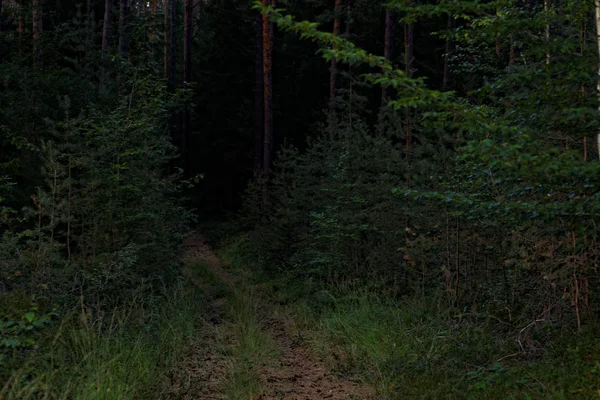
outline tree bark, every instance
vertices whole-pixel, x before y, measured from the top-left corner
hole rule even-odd
[[[176,58],[177,45],[176,8],[176,0],[170,0],[169,8],[170,20],[170,63],[169,80],[173,88],[176,86],[176,69],[177,65]]]
[[[596,34],[596,39],[599,53],[598,72],[598,78],[600,78],[600,0],[595,0],[595,12]],[[600,159],[600,131],[597,135],[597,141],[598,155]],[[600,79],[598,79],[597,86],[597,93],[600,98]]]
[[[193,20],[192,16],[193,10],[193,0],[185,0],[184,19],[184,46],[183,63],[184,61],[183,70],[183,75],[184,87],[190,82],[191,66],[191,56],[192,34],[193,29],[192,28]]]
[[[105,0],[105,9],[103,25],[102,51],[106,52],[109,48],[110,33],[112,16],[113,0]]]
[[[550,39],[550,22],[548,22],[545,27],[545,32],[546,44],[549,45]],[[544,10],[547,14],[549,10],[549,0],[544,0]],[[547,51],[546,54],[546,64],[549,65],[551,60],[551,55],[549,51]]]
[[[405,72],[407,76],[412,77],[413,73],[412,67],[414,48],[414,33],[413,25],[405,23],[404,26],[404,36],[405,66]],[[405,127],[407,158],[409,149],[412,148],[412,110],[409,108],[406,109],[406,116],[404,125]],[[408,0],[409,6],[412,2],[412,0]]]
[[[385,34],[384,57],[391,61],[393,57],[395,39],[395,35],[396,13],[392,10],[386,8],[386,27]],[[383,107],[388,101],[389,93],[389,89],[386,87],[382,87],[382,94],[381,103]]]
[[[163,76],[168,79],[168,31],[169,27],[168,6],[170,0],[163,0],[163,22],[164,26],[163,35]]]
[[[258,170],[261,166],[263,155],[264,129],[264,89],[263,66],[263,49],[262,26],[262,15],[258,14],[256,18],[256,26],[255,30],[256,38],[255,75],[255,123],[254,146],[254,167]]]
[[[330,107],[333,108],[333,101],[335,97],[336,82],[337,70],[337,60],[334,58],[331,59],[330,74]],[[333,35],[337,37],[340,33],[341,22],[340,17],[342,4],[342,0],[335,0],[334,13],[334,18]]]
[[[41,49],[40,42],[42,30],[42,17],[41,0],[32,0],[32,19],[33,41],[34,63],[39,66],[41,63]]]
[[[119,53],[122,58],[127,58],[129,49],[128,48],[129,31],[128,27],[129,23],[129,18],[130,0],[120,0],[120,5],[119,28]]]
[[[184,88],[188,88],[188,85],[191,80],[191,52],[193,29],[193,0],[185,0],[184,21],[184,51],[183,80]],[[186,105],[184,109],[182,144],[182,152],[184,167],[189,176],[191,167],[190,163],[189,150],[191,131],[191,120],[189,107]]]
[[[93,37],[94,11],[93,6],[94,8],[93,0],[87,0],[87,27],[90,39]]]
[[[18,24],[17,28],[18,38],[20,42],[23,37],[24,30],[24,26],[23,9],[22,0],[18,3]],[[21,50],[22,49],[18,50],[21,51]]]
[[[264,133],[263,156],[263,171],[267,177],[270,175],[272,162],[273,142],[273,104],[272,81],[272,67],[273,45],[273,24],[270,22],[267,14],[263,14],[262,19],[263,49],[263,71],[264,93]],[[274,5],[275,0],[262,0],[262,6]]]
[[[444,63],[444,70],[443,79],[442,90],[449,90],[452,84],[451,82],[452,80],[451,71],[449,65],[449,58],[451,53],[452,45],[452,40],[447,37],[445,46]],[[454,20],[452,15],[448,15],[447,26],[448,30],[452,29],[454,25]]]

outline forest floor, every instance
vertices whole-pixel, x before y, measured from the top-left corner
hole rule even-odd
[[[302,335],[302,331],[294,321],[280,306],[269,301],[267,296],[263,296],[259,285],[252,284],[249,278],[250,271],[228,270],[209,246],[204,235],[193,233],[184,244],[185,250],[184,258],[187,276],[211,299],[204,317],[204,323],[193,346],[190,347],[183,361],[177,365],[169,376],[169,397],[184,399],[257,399],[265,400],[368,399],[375,397],[371,389],[332,370],[312,350]]]

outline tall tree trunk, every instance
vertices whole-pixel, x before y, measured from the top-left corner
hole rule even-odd
[[[129,20],[130,0],[120,0],[120,5],[119,28],[119,53],[122,58],[127,58],[128,54],[128,50],[129,30],[128,28],[129,24]]]
[[[18,23],[17,30],[19,42],[23,37],[24,29],[23,6],[22,3],[23,1],[24,0],[20,0],[18,4]]]
[[[42,17],[41,0],[32,0],[32,18],[33,38],[33,42],[34,64],[39,66],[41,63],[41,47],[40,42],[42,30]]]
[[[168,79],[168,31],[169,27],[168,6],[170,0],[163,0],[163,23],[164,27],[163,34],[163,76]]]
[[[193,0],[185,0],[184,19],[184,38],[183,71],[183,75],[184,87],[190,82],[191,66],[191,52],[193,25],[192,27],[193,21],[192,17],[193,7]]]
[[[264,93],[264,134],[263,157],[263,170],[267,178],[270,174],[272,161],[273,143],[273,104],[272,81],[272,68],[273,46],[273,24],[270,22],[267,14],[263,14],[262,18],[263,48],[263,71]],[[262,0],[262,6],[274,5],[275,0]]]
[[[177,45],[176,6],[177,3],[176,0],[170,0],[169,8],[170,20],[170,63],[169,80],[173,88],[176,86],[176,69],[177,65],[176,58]]]
[[[336,82],[337,68],[337,60],[333,57],[331,61],[330,72],[330,107],[333,108],[333,101],[335,97]],[[340,33],[341,20],[340,19],[342,0],[335,0],[334,13],[334,18],[333,35],[337,37]]]
[[[501,54],[502,41],[499,35],[497,33],[495,51],[497,56],[499,57]],[[500,9],[498,8],[496,8],[496,20],[499,20],[500,16]]]
[[[545,27],[545,31],[546,45],[549,45],[550,39],[550,22],[548,22]],[[548,13],[549,9],[549,0],[544,0],[544,10],[546,14]],[[551,56],[549,50],[546,53],[546,64],[549,65],[551,60]]]
[[[263,48],[262,25],[262,15],[258,14],[256,18],[256,23],[255,32],[256,36],[255,77],[255,123],[254,146],[254,168],[259,169],[261,165],[263,154],[264,128],[264,89],[263,66]]]
[[[596,38],[599,54],[598,71],[598,75],[597,90],[599,98],[600,96],[600,0],[595,0],[595,11],[596,33]],[[600,159],[600,132],[597,135],[597,141],[598,155]]]
[[[93,0],[87,0],[87,27],[90,40],[93,36],[94,26],[94,5]]]
[[[184,88],[187,88],[189,83],[191,80],[191,52],[193,29],[193,0],[185,0],[184,21],[184,51],[183,80]],[[188,177],[191,172],[191,169],[189,153],[190,153],[189,149],[191,134],[191,120],[189,107],[186,105],[184,109],[183,127],[182,144],[181,142],[184,167],[184,169],[188,174]]]
[[[351,30],[351,0],[347,0],[346,8],[346,12],[345,31],[346,39],[349,39],[350,34]]]
[[[386,8],[386,27],[385,34],[384,57],[391,61],[393,57],[395,39],[395,35],[396,13],[392,10]],[[388,93],[389,89],[386,87],[382,87],[382,93],[381,104],[384,105],[388,102]]]
[[[112,20],[112,16],[113,0],[105,0],[105,9],[103,25],[102,49],[104,52],[108,51],[109,45],[111,25]]]
[[[414,48],[414,29],[412,24],[404,23],[404,40],[405,72],[407,76],[412,77],[413,72],[412,67]],[[408,107],[406,110],[406,116],[404,124],[405,128],[407,159],[409,150],[412,146],[412,110]],[[408,0],[408,5],[412,4],[412,0]]]
[[[444,58],[444,65],[442,90],[449,90],[451,86],[452,77],[451,72],[449,65],[449,58],[451,53],[452,47],[452,41],[450,37],[446,38]],[[451,30],[454,26],[454,20],[452,15],[448,15],[447,26],[448,30]]]

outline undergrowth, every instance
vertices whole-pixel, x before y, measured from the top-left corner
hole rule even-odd
[[[209,286],[210,297],[217,299],[223,298],[227,300],[224,321],[219,327],[220,335],[220,351],[227,357],[227,371],[222,383],[222,390],[229,400],[245,400],[255,398],[261,394],[263,389],[260,372],[264,366],[269,364],[278,354],[275,345],[262,328],[259,322],[260,295],[256,293],[252,285],[238,285],[234,287],[225,282],[212,271],[209,265],[201,263],[194,268],[195,275],[202,281]],[[232,273],[247,281],[251,280],[251,271],[234,260],[225,258],[225,265],[232,269]]]
[[[521,350],[518,338],[511,338],[501,332],[495,321],[475,320],[460,312],[453,314],[441,312],[433,302],[404,299],[395,302],[370,291],[354,292],[337,290],[326,292],[328,299],[324,305],[307,298],[297,298],[290,306],[302,326],[306,327],[312,346],[341,373],[359,376],[374,387],[382,399],[420,398],[433,399],[476,398],[486,399],[591,398],[598,396],[600,385],[600,348],[592,330],[557,341],[541,356]]]
[[[201,321],[204,300],[202,294],[194,287],[180,282],[166,292],[151,305],[141,305],[135,300],[126,306],[115,309],[110,315],[105,315],[92,319],[86,309],[75,309],[52,331],[40,339],[38,351],[33,351],[25,357],[25,362],[18,368],[10,364],[11,356],[3,361],[4,367],[15,368],[9,379],[0,389],[0,400],[48,399],[144,399],[160,397],[168,384],[164,374],[182,354]],[[18,360],[24,360],[20,354]]]
[[[355,282],[333,286],[295,276],[260,272],[257,262],[259,255],[245,235],[227,241],[220,251],[221,256],[238,266],[253,265],[254,280],[274,302],[284,305],[294,317],[303,337],[307,337],[312,347],[327,363],[344,376],[353,376],[374,387],[379,399],[454,399],[459,398],[480,399],[595,398],[600,392],[600,347],[592,326],[578,333],[546,326],[540,322],[521,328],[515,337],[513,327],[508,327],[494,318],[467,308],[448,308],[442,297],[433,292],[425,297],[393,297],[382,291],[376,282]],[[545,340],[543,351],[536,341]]]

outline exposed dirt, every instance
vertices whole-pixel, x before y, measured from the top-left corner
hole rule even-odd
[[[178,364],[168,376],[167,389],[160,397],[166,399],[194,400],[198,399],[207,400],[224,400],[228,397],[222,392],[222,383],[227,374],[228,360],[223,349],[223,344],[229,340],[220,329],[221,322],[225,316],[227,303],[226,298],[218,298],[211,302],[203,311],[203,323],[197,337],[182,362]],[[200,288],[206,293],[209,298],[213,297],[213,288],[193,274],[190,267],[196,264],[203,263],[208,266],[218,278],[224,282],[231,282],[228,275],[222,268],[218,259],[201,234],[193,233],[184,242],[184,257],[185,274]]]
[[[373,399],[371,390],[335,374],[322,362],[315,357],[297,334],[291,332],[284,316],[278,314],[277,308],[265,303],[264,308],[267,312],[261,323],[265,331],[277,345],[282,355],[276,362],[263,368],[261,374],[263,393],[256,400],[272,400]],[[170,381],[174,389],[172,398],[185,399],[224,399],[228,398],[222,393],[221,385],[227,374],[227,356],[218,351],[225,338],[219,333],[219,320],[223,315],[223,304],[211,304],[207,320],[197,346],[192,349],[184,364],[178,367],[186,370]],[[235,281],[222,265],[201,234],[194,233],[184,242],[186,264],[191,265],[201,262],[208,266],[219,279],[231,288],[235,288]],[[189,273],[190,278],[200,287],[208,291],[206,284]]]
[[[336,400],[347,399],[373,399],[372,391],[367,388],[333,373],[327,366],[313,355],[298,334],[291,333],[285,323],[285,317],[274,314],[264,321],[265,330],[274,340],[283,354],[276,364],[265,368],[262,375],[265,392],[259,399],[264,400],[303,400],[332,399]]]

